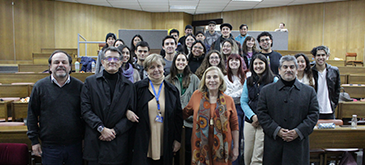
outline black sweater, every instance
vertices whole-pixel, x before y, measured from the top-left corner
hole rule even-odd
[[[70,82],[61,88],[59,86],[52,82],[50,76],[48,76],[35,83],[31,95],[28,107],[28,115],[27,122],[28,130],[27,134],[33,145],[38,144],[39,142],[38,137],[42,141],[42,145],[53,144],[71,144],[79,142],[83,139],[84,125],[81,118],[80,101],[80,95],[83,83],[76,78],[70,77]]]

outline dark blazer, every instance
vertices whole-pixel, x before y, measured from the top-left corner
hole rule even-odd
[[[118,71],[119,77],[117,81],[114,93],[113,100],[111,100],[110,92],[110,88],[107,81],[103,76],[103,72],[87,77],[84,84],[81,95],[81,112],[86,124],[84,144],[84,159],[91,161],[97,161],[104,164],[118,164],[127,163],[130,159],[132,150],[129,144],[131,135],[130,131],[133,124],[126,118],[126,112],[128,109],[133,111],[135,110],[136,92],[133,83],[123,76],[121,71]],[[103,126],[114,129],[116,133],[116,138],[109,142],[102,141],[98,139],[101,134],[97,130],[98,126]]]
[[[258,104],[258,119],[265,133],[264,144],[264,151],[263,164],[266,165],[309,165],[309,140],[308,136],[313,132],[313,129],[318,120],[319,114],[319,108],[316,94],[313,88],[303,84],[296,79],[292,87],[285,86],[281,78],[278,82],[267,85],[261,89]],[[280,128],[292,130],[295,129],[299,137],[290,142],[285,142],[277,135]]]
[[[164,165],[171,165],[173,156],[173,141],[175,140],[181,143],[181,136],[183,123],[182,114],[182,110],[180,100],[180,95],[178,89],[173,85],[165,81],[164,80],[165,96],[165,108],[163,137],[164,141],[163,146],[163,153]],[[138,101],[136,114],[139,116],[139,123],[136,124],[135,135],[134,140],[135,140],[134,144],[133,165],[147,165],[147,155],[150,137],[151,134],[149,117],[148,112],[148,102],[155,97],[149,90],[149,78],[136,82],[135,84],[137,91],[137,99]]]
[[[327,86],[329,94],[329,97],[331,105],[332,110],[332,114],[334,114],[336,107],[337,106],[339,101],[339,97],[341,85],[339,69],[336,67],[329,65],[331,64],[326,64],[326,68],[327,72],[326,77]],[[318,72],[316,68],[316,64],[312,67],[313,77],[315,80],[315,90],[318,91]]]

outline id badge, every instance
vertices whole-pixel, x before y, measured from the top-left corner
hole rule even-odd
[[[157,115],[155,119],[156,123],[157,122],[163,123],[163,117],[159,115]]]

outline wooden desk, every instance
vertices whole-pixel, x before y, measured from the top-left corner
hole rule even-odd
[[[348,83],[351,84],[365,84],[365,72],[362,74],[352,74],[348,75]]]
[[[27,136],[26,134],[27,130],[27,126],[1,126],[0,129],[0,143],[23,143],[27,144],[30,149],[32,148],[31,143],[31,142]]]
[[[30,86],[32,85],[15,85],[4,84],[0,85],[0,97],[29,97],[30,95]]]
[[[11,103],[12,107],[12,116],[14,122],[17,119],[23,119],[27,118],[28,106],[28,102],[15,101]]]
[[[336,126],[336,129],[314,129],[313,133],[309,136],[310,145],[310,149],[327,148],[365,148],[365,126],[358,126],[357,129],[353,129],[349,127],[340,127]],[[363,155],[363,164],[365,164],[364,159],[365,161],[365,157]]]
[[[11,109],[11,103],[14,101],[10,100],[8,101],[0,101],[0,118],[5,118],[6,123],[8,120],[8,111],[10,107]]]
[[[342,84],[341,86],[343,87],[345,91],[349,94],[351,98],[365,98],[365,85],[360,85],[360,86],[357,84]]]
[[[348,75],[346,74],[340,74],[340,78],[341,84],[348,84]]]
[[[49,69],[49,68],[48,64],[18,64],[18,72],[42,72]]]
[[[358,118],[365,118],[365,102],[339,102],[338,114],[336,118],[342,119],[343,118],[352,118],[352,115],[356,114]],[[364,142],[365,144],[365,140],[364,138]]]
[[[343,66],[338,66],[338,68],[340,72],[340,74],[364,74],[365,72],[365,67],[359,67]]]

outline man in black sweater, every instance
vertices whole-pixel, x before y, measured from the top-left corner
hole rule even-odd
[[[81,165],[83,161],[82,158],[82,143],[84,127],[81,117],[80,104],[80,95],[83,83],[79,80],[69,76],[70,71],[71,71],[72,59],[66,52],[58,50],[53,52],[48,61],[51,75],[44,78],[35,83],[31,95],[28,108],[28,115],[27,122],[28,130],[27,134],[32,143],[32,151],[37,156],[42,157],[42,164],[46,165],[63,164]],[[39,138],[42,142],[42,146],[40,145]]]
[[[278,68],[279,70],[279,61],[282,56],[281,54],[277,52],[272,50],[273,43],[273,39],[271,34],[268,32],[262,32],[262,33],[258,35],[257,40],[259,43],[261,49],[261,53],[266,56],[267,59],[270,67],[272,71],[275,75],[279,75]]]

